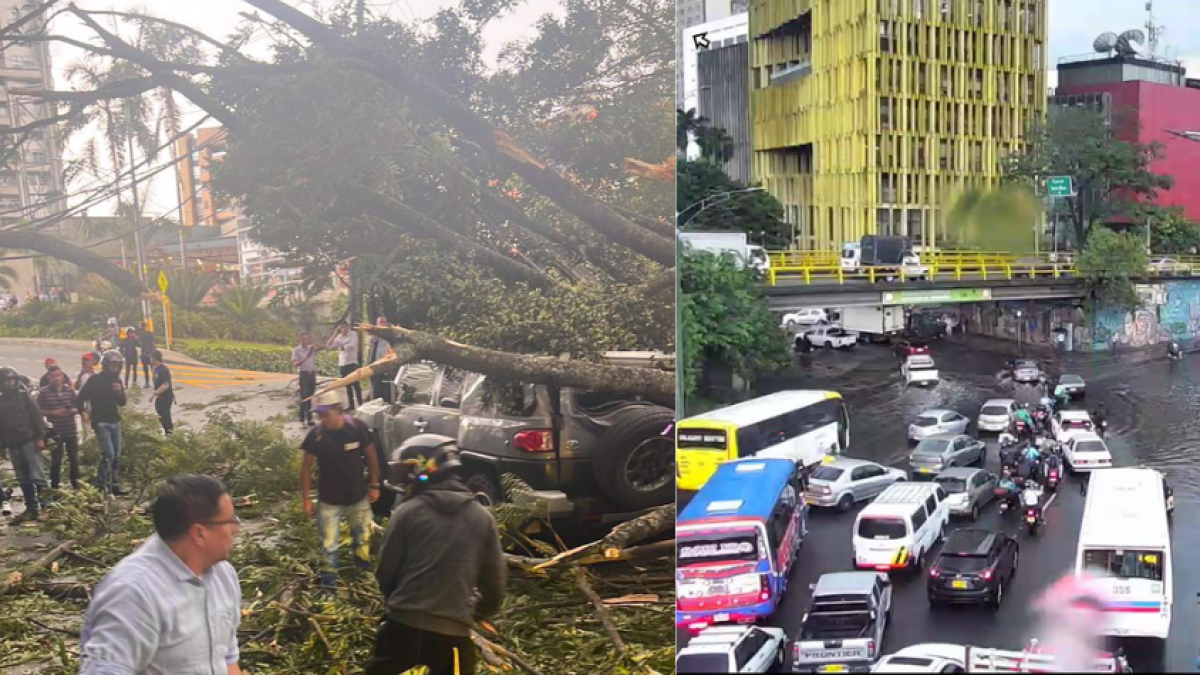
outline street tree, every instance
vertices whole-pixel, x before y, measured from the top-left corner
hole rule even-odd
[[[1040,189],[1047,177],[1064,175],[1072,178],[1076,194],[1063,200],[1067,203],[1067,218],[1076,242],[1088,242],[1094,225],[1115,215],[1129,216],[1139,202],[1153,200],[1159,190],[1170,189],[1172,177],[1153,172],[1150,165],[1161,157],[1162,144],[1120,140],[1104,114],[1081,108],[1052,107],[1044,122],[1036,122],[1027,132],[1028,145],[1024,151],[1008,158],[1003,167],[1006,180]],[[1113,126],[1127,131],[1136,122],[1118,117]]]
[[[470,2],[439,12],[424,30],[376,16],[360,25],[349,1],[317,19],[280,0],[246,0],[258,10],[229,42],[147,15],[91,11],[47,0],[0,33],[7,42],[68,42],[97,56],[107,67],[86,91],[36,93],[60,112],[38,126],[73,120],[104,104],[166,88],[190,101],[229,130],[228,157],[215,169],[218,191],[239,201],[250,217],[253,239],[280,251],[314,279],[348,264],[358,293],[380,288],[388,295],[400,280],[417,276],[430,285],[469,277],[480,281],[463,292],[521,296],[535,306],[510,308],[509,319],[518,323],[533,314],[562,334],[600,326],[600,321],[580,322],[555,307],[591,308],[604,316],[666,316],[670,309],[675,248],[671,239],[669,186],[625,174],[625,159],[659,162],[670,154],[670,120],[671,6],[664,0],[569,3],[565,17],[540,19],[538,38],[505,48],[498,72],[481,64],[481,31],[512,2]],[[90,252],[39,232],[40,222],[0,230],[0,245],[45,253],[105,276],[131,295],[148,293],[135,278]],[[99,21],[116,13],[121,21],[152,24],[169,35],[199,42],[201,54],[160,53],[125,39]],[[475,345],[488,350],[489,374],[535,382],[561,380],[560,374],[536,378],[537,369],[510,342]],[[618,346],[672,350],[670,321],[626,335]],[[238,50],[251,29],[268,33],[279,45],[273,61],[257,61]],[[589,380],[598,389],[629,391],[628,369],[607,367],[609,376]],[[82,21],[97,38],[87,43],[56,34],[54,21]],[[485,319],[445,313],[418,327],[438,332]],[[615,341],[598,334],[587,357]],[[667,391],[672,375],[659,372],[657,392]],[[11,129],[18,137],[35,126]]]
[[[708,374],[725,367],[747,382],[759,375],[776,371],[790,362],[786,337],[767,305],[754,272],[744,267],[730,254],[717,255],[706,251],[694,251],[685,246],[680,262],[679,318],[681,333],[678,366],[681,370],[685,405],[690,412],[703,390]]]
[[[1075,264],[1077,273],[1084,283],[1088,300],[1097,305],[1121,309],[1133,309],[1141,305],[1134,283],[1145,276],[1148,263],[1144,240],[1128,232],[1115,232],[1107,228],[1094,228],[1084,249],[1077,258]]]
[[[783,220],[783,207],[775,197],[765,191],[746,191],[746,186],[729,178],[719,166],[708,160],[678,162],[676,190],[680,213],[681,229],[695,231],[738,231],[750,234],[755,242],[774,249],[787,247],[791,241],[791,226]],[[711,203],[701,205],[701,201],[712,197]]]

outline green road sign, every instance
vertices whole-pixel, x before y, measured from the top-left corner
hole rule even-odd
[[[1047,179],[1047,187],[1048,195],[1052,197],[1068,197],[1074,194],[1072,183],[1072,178],[1069,176],[1054,176]]]
[[[991,289],[985,288],[970,288],[966,289],[947,289],[883,292],[882,299],[884,304],[889,305],[924,304],[956,303],[988,301],[992,299]]]

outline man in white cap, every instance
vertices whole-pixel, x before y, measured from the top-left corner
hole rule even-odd
[[[302,505],[305,515],[312,516],[314,509],[310,498],[312,469],[315,462],[318,474],[318,489],[317,522],[328,567],[320,576],[322,585],[328,588],[336,587],[340,525],[344,518],[349,526],[354,548],[355,565],[364,570],[371,569],[368,538],[372,516],[371,504],[379,498],[381,477],[379,463],[371,434],[362,422],[343,413],[342,389],[323,393],[315,399],[313,409],[320,422],[310,430],[301,445],[304,452],[300,481]]]

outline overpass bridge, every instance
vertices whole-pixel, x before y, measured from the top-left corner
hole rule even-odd
[[[1017,254],[968,251],[938,251],[922,256],[922,268],[915,273],[907,268],[868,268],[853,272],[843,270],[836,251],[775,251],[770,253],[770,265],[762,282],[772,311],[787,312],[806,307],[831,307],[938,304],[1022,300],[1045,300],[1083,297],[1083,286],[1072,261],[1046,254]],[[1146,283],[1165,280],[1200,278],[1200,256],[1153,256],[1143,278]]]

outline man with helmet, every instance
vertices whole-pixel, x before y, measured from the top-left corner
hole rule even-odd
[[[43,458],[40,453],[44,448],[47,431],[44,419],[29,391],[21,386],[21,378],[13,368],[7,366],[0,368],[0,447],[7,450],[26,505],[26,511],[13,520],[14,524],[37,518],[43,505],[40,492],[46,489]]]
[[[121,448],[120,409],[127,403],[126,392],[120,377],[126,361],[117,350],[107,350],[101,357],[100,372],[90,378],[80,391],[77,401],[80,406],[88,406],[91,423],[101,449],[101,457],[97,478],[98,487],[103,491],[119,496],[123,494],[118,487]]]
[[[361,569],[370,569],[369,546],[369,529],[373,516],[370,504],[379,499],[380,467],[370,431],[358,420],[343,414],[343,398],[340,390],[323,393],[315,399],[313,409],[318,416],[319,424],[310,429],[301,446],[304,451],[300,480],[302,505],[306,516],[314,515],[310,497],[312,468],[315,463],[318,473],[318,494],[317,521],[328,569],[321,573],[321,584],[327,587],[336,587],[341,522],[345,518],[350,529],[354,550],[355,564]]]
[[[494,518],[461,480],[459,451],[453,438],[432,434],[418,434],[401,443],[389,462],[388,485],[406,496],[393,513],[382,547],[376,577],[385,600],[386,614],[364,675],[397,675],[419,665],[427,666],[431,675],[470,674],[475,672],[475,653],[469,634],[476,621],[496,613],[502,602],[506,585],[505,562]]]

